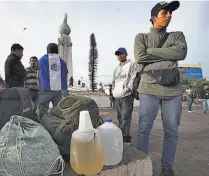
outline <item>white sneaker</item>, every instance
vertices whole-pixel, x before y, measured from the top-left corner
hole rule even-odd
[[[187,112],[191,112],[193,111],[189,111]]]

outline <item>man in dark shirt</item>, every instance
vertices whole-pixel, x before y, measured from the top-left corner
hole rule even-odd
[[[138,88],[140,104],[139,109],[139,124],[137,138],[137,148],[147,154],[149,153],[149,138],[153,125],[158,113],[159,105],[161,108],[161,115],[163,123],[164,135],[164,141],[161,162],[161,166],[162,168],[160,176],[174,176],[174,172],[172,169],[175,157],[178,141],[179,134],[178,130],[179,128],[182,110],[182,85],[179,80],[178,61],[185,59],[187,54],[187,45],[184,33],[179,31],[167,32],[167,28],[172,18],[172,13],[180,7],[180,1],[173,1],[169,3],[164,1],[156,4],[151,11],[151,20],[152,26],[149,33],[140,33],[135,37],[134,51],[136,63],[144,65],[144,68]],[[161,47],[161,41],[163,45]]]
[[[110,104],[110,108],[115,109],[115,98],[113,97],[112,88],[112,84],[109,84],[109,96]]]
[[[73,87],[74,80],[72,76],[71,75],[69,82],[69,86]]]
[[[25,79],[25,87],[29,89],[30,91],[31,97],[34,104],[34,113],[36,112],[39,94],[39,89],[37,81],[38,81],[37,78],[38,65],[38,61],[37,57],[34,56],[30,58],[30,67],[26,68],[27,75]]]
[[[203,105],[203,113],[206,113],[206,107],[207,105],[209,109],[209,88],[208,84],[204,84],[204,87],[200,93],[200,100],[202,101]]]
[[[24,79],[26,76],[26,71],[24,67],[21,62],[21,59],[23,55],[23,47],[19,44],[13,44],[11,48],[11,53],[7,58],[5,64],[5,81],[6,85],[8,88],[17,87],[24,87]]]

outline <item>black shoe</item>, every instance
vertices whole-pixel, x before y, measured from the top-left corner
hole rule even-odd
[[[132,137],[130,136],[123,136],[123,142],[127,144],[131,144],[131,141]]]
[[[175,176],[174,173],[175,172],[171,169],[167,169],[163,168],[161,171],[161,175],[159,176]]]

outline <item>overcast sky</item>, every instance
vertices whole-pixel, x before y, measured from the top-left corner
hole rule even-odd
[[[95,33],[99,53],[98,78],[98,82],[111,80],[112,72],[118,63],[114,53],[118,47],[124,47],[128,50],[128,58],[134,60],[133,52],[134,50],[134,39],[138,32],[148,32],[151,26],[149,21],[151,8],[158,2],[154,1],[119,1],[111,2],[107,1],[77,2],[70,1],[62,2],[57,1],[45,2],[28,2],[0,2],[0,20],[1,24],[0,31],[1,36],[0,49],[0,72],[4,77],[4,64],[7,56],[10,52],[10,48],[13,43],[20,43],[24,48],[24,55],[22,61],[25,67],[28,67],[29,58],[32,56],[40,57],[46,53],[46,47],[48,43],[57,41],[60,36],[58,30],[63,21],[65,12],[68,14],[68,23],[71,28],[71,38],[73,45],[72,51],[73,67],[74,76],[77,78],[84,77],[85,80],[88,80],[88,69],[89,43],[90,33]],[[179,9],[174,12],[168,31],[184,31],[188,45],[188,54],[186,60],[182,63],[202,63],[203,71],[205,77],[209,77],[209,25],[208,21],[209,11],[209,2],[205,1],[190,1],[182,2]],[[23,30],[24,26],[28,29]]]

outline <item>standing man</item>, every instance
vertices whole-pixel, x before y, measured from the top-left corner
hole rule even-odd
[[[39,116],[40,120],[45,113],[47,113],[49,106],[50,100],[52,103],[54,108],[62,98],[62,91],[66,92],[67,90],[67,72],[68,74],[67,66],[64,60],[59,57],[58,52],[58,45],[54,43],[50,43],[47,47],[47,54],[42,57],[39,61],[38,72],[38,76],[40,92],[39,97],[39,102],[38,106],[39,110]]]
[[[206,113],[206,108],[207,106],[209,110],[209,88],[208,84],[204,84],[204,86],[201,92],[200,93],[200,101],[202,101],[203,111],[203,113]]]
[[[31,97],[34,104],[34,113],[36,112],[38,100],[39,92],[39,88],[37,82],[37,75],[38,65],[38,61],[37,57],[34,56],[30,58],[30,67],[26,68],[27,75],[25,79],[25,87],[29,89],[30,91]]]
[[[135,62],[131,62],[130,60],[127,60],[127,52],[125,48],[119,48],[115,53],[116,56],[119,61],[119,64],[115,70],[113,76],[112,92],[115,99],[115,104],[117,112],[117,118],[119,122],[119,126],[122,131],[123,135],[123,141],[126,143],[131,143],[130,128],[132,115],[134,98],[131,94],[131,92],[133,85],[133,81],[136,75],[137,70],[138,66]]]
[[[7,88],[18,87],[24,87],[24,80],[26,76],[26,71],[24,67],[21,62],[21,61],[23,54],[23,47],[19,44],[13,44],[11,48],[11,53],[7,58],[5,64],[5,81]]]
[[[149,136],[158,112],[158,107],[161,106],[161,115],[163,123],[164,133],[164,138],[163,151],[161,161],[162,170],[161,171],[161,176],[174,176],[174,172],[172,168],[175,156],[178,140],[178,129],[180,122],[180,118],[182,111],[182,85],[180,82],[180,75],[178,69],[178,61],[184,60],[187,54],[187,45],[184,34],[181,32],[173,32],[167,33],[166,29],[171,20],[172,14],[180,5],[179,1],[174,1],[170,3],[165,2],[157,3],[151,10],[151,20],[152,26],[149,33],[139,33],[135,39],[134,49],[135,59],[138,64],[143,64],[144,68],[138,90],[140,103],[139,112],[139,125],[137,135],[137,148],[142,151],[148,154]]]
[[[109,96],[110,104],[110,108],[115,109],[115,98],[113,97],[112,88],[112,84],[109,84]]]
[[[186,91],[186,96],[188,107],[188,112],[192,112],[192,106],[194,99],[194,95],[192,90],[191,87],[188,87]]]
[[[72,87],[73,87],[74,80],[72,76],[71,75],[69,82],[69,86]]]

